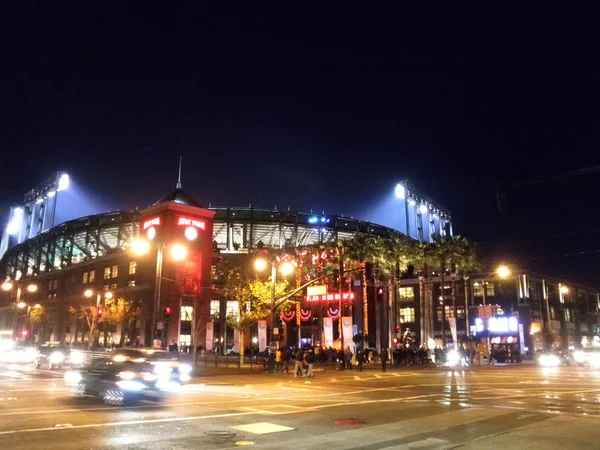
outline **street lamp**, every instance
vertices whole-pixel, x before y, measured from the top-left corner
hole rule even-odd
[[[273,338],[275,335],[274,331],[277,325],[277,318],[275,312],[276,281],[277,275],[277,266],[274,260],[270,261],[270,262],[263,258],[259,258],[254,261],[254,266],[257,271],[264,271],[270,263],[271,267],[271,302],[272,324],[272,330]],[[294,266],[290,262],[286,261],[279,266],[279,270],[284,277],[290,274],[294,271]]]
[[[102,297],[102,293],[103,292],[100,291],[96,292],[96,306],[99,306],[101,302]],[[86,289],[83,294],[86,298],[90,298],[94,295],[94,291],[90,289]],[[104,298],[107,299],[112,299],[114,295],[111,291],[104,291]]]
[[[25,302],[21,301],[17,303],[17,307],[20,309],[22,309],[26,307],[27,306]]]
[[[176,261],[180,261],[185,259],[187,255],[187,249],[184,245],[180,244],[174,244],[171,248],[170,252],[172,259]]]
[[[37,292],[38,288],[38,286],[34,284],[31,284],[26,287],[27,291],[31,293]]]
[[[7,281],[3,283],[2,283],[1,287],[3,291],[10,291],[13,287],[13,283]]]
[[[259,258],[260,259],[256,259],[254,263],[254,266],[257,271],[261,271],[265,270],[268,264],[268,263],[265,259]]]
[[[137,255],[143,255],[149,252],[150,246],[150,245],[147,240],[141,239],[137,239],[132,243],[131,247],[133,252]]]
[[[487,299],[486,286],[486,280],[490,278],[493,275],[495,275],[502,279],[508,278],[511,274],[511,270],[506,266],[502,265],[498,267],[497,266],[496,270],[490,273],[481,280],[482,286],[482,296],[483,306],[486,306]],[[474,286],[478,286],[478,283],[474,283]]]
[[[569,288],[567,286],[563,285],[561,285],[560,289],[560,293],[563,294],[568,294],[569,292]]]

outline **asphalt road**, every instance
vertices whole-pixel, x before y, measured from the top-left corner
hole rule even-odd
[[[180,393],[175,394],[164,404],[140,404],[133,407],[109,407],[93,399],[72,399],[62,381],[62,372],[3,365],[0,369],[0,449],[19,449],[224,449],[252,443],[255,447],[274,449],[430,449],[453,448],[600,449],[600,373],[578,367],[543,369],[533,366],[491,367],[457,370],[409,368],[383,373],[373,370],[362,372],[318,371],[311,380],[284,375],[251,373],[237,374],[235,369],[217,371],[200,367],[198,377]]]

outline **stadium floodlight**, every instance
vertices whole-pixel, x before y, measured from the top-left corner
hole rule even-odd
[[[49,198],[53,198],[56,194],[56,191],[55,190],[51,190],[47,193],[47,197]]]
[[[422,215],[423,214],[427,213],[428,209],[426,205],[422,204],[419,207],[419,211]]]
[[[395,188],[395,196],[400,199],[404,199],[406,194],[406,190],[403,184],[398,183]]]
[[[60,191],[64,190],[68,188],[70,183],[70,178],[68,174],[64,173],[60,175],[58,182],[58,189],[56,190]]]
[[[23,216],[23,209],[19,207],[12,209],[12,215],[9,222],[6,231],[9,235],[13,235],[18,233],[21,227]]]

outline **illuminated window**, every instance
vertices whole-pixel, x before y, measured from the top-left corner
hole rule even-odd
[[[83,281],[82,279],[83,284],[87,284],[88,282],[89,273],[88,272],[84,272],[83,275]]]
[[[399,311],[399,316],[401,323],[411,322],[415,322],[415,309],[413,308],[400,308]]]
[[[111,275],[111,268],[109,267],[105,267],[104,270],[104,279],[110,279]]]
[[[567,307],[564,311],[565,319],[566,322],[572,322],[573,317],[572,316],[571,310],[568,308]]]
[[[483,297],[483,286],[481,282],[475,282],[473,286],[473,291],[474,297]],[[485,282],[486,290],[486,295],[487,297],[491,296],[495,296],[495,288],[493,283]]]
[[[118,276],[118,265],[113,265],[112,268],[112,278],[117,278]]]
[[[220,301],[218,300],[211,300],[210,305],[210,315],[213,316],[218,316],[220,312]]]
[[[136,261],[133,261],[129,262],[129,269],[128,271],[129,275],[135,274],[136,273],[136,269],[137,265]]]
[[[450,306],[445,306],[446,312],[446,319],[454,317],[454,311],[452,307]],[[442,309],[440,305],[437,309],[437,318],[438,322],[442,322]]]
[[[103,286],[103,290],[106,291],[109,289],[109,285],[107,284]]]
[[[135,287],[135,280],[129,280],[128,283],[128,287]]]
[[[181,320],[184,321],[191,321],[193,316],[193,307],[191,306],[182,306],[181,309]]]
[[[226,314],[227,317],[233,316],[235,317],[239,316],[239,302],[237,301],[227,301],[227,305]]]
[[[89,282],[91,283],[95,281],[95,270],[91,270],[89,273]]]
[[[414,287],[400,287],[399,290],[399,299],[400,303],[408,303],[414,301]]]
[[[110,285],[110,289],[117,289],[117,284],[115,283]]]

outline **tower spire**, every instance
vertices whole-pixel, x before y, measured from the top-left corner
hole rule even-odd
[[[182,157],[180,156],[179,164],[178,181],[176,185],[176,189],[180,189],[182,188],[181,177],[182,161]]]

